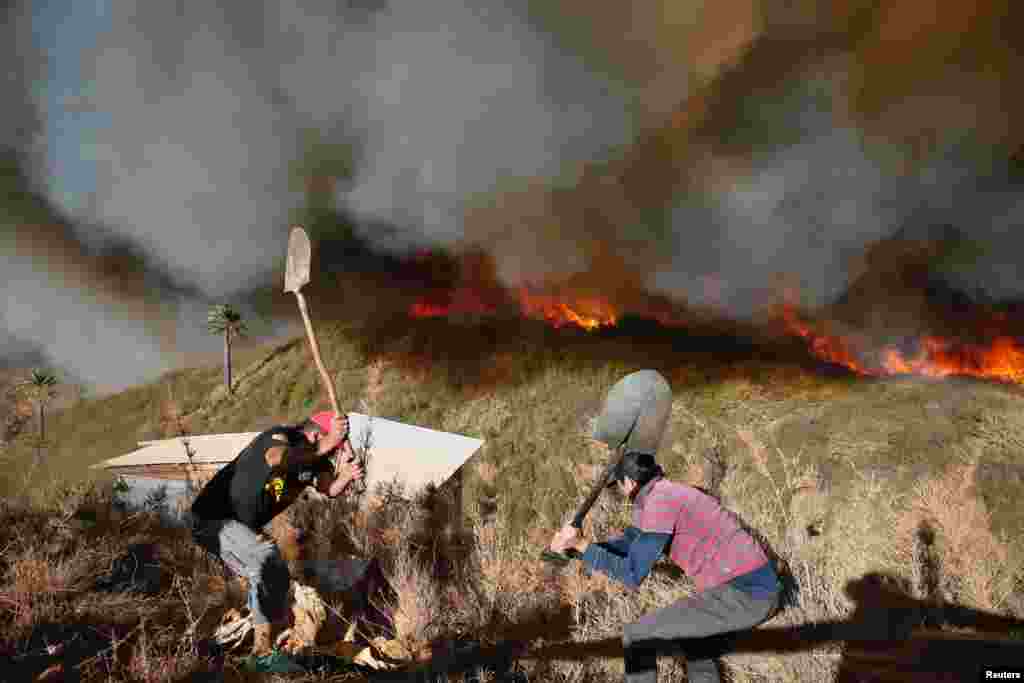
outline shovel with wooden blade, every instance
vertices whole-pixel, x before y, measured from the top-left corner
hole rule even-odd
[[[323,363],[316,335],[312,326],[307,303],[301,288],[310,282],[311,260],[311,245],[307,234],[302,226],[292,226],[290,233],[287,254],[284,291],[294,293],[301,313],[310,347],[322,381],[329,395],[332,410],[337,416],[341,414],[333,379]]]

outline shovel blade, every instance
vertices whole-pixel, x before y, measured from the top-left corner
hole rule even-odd
[[[289,237],[286,266],[284,292],[297,292],[310,281],[311,253],[310,241],[303,227],[293,225]]]

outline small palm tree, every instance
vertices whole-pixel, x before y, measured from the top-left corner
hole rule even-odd
[[[38,430],[37,453],[37,459],[41,458],[41,450],[45,440],[45,407],[56,395],[55,386],[58,382],[56,375],[48,371],[40,369],[33,369],[30,379],[19,383],[17,389],[33,403],[37,417]]]
[[[207,321],[208,330],[212,334],[223,335],[224,343],[224,376],[225,384],[229,393],[233,393],[232,376],[231,343],[235,337],[245,336],[247,329],[240,313],[229,304],[220,304],[211,308],[208,314]]]

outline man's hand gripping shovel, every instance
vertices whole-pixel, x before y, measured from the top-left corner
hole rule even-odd
[[[585,501],[581,504],[570,523],[570,525],[581,531],[583,522],[589,512],[603,491],[608,485],[624,454],[626,445],[639,419],[639,414],[618,447],[613,458],[609,463]],[[554,551],[549,548],[545,548],[541,555],[542,559],[554,565],[564,566],[568,564],[573,556],[567,553]]]

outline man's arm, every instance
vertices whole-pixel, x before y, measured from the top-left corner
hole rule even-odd
[[[336,415],[332,421],[330,431],[319,439],[315,447],[307,441],[301,439],[299,443],[289,445],[288,438],[283,434],[274,434],[273,439],[281,445],[269,448],[266,454],[266,458],[271,467],[284,469],[293,472],[320,464],[319,460],[340,446],[346,444],[349,431],[349,423],[347,415]]]
[[[288,471],[296,471],[314,465],[323,457],[312,444],[302,444],[288,445],[282,434],[282,439],[286,443],[268,448],[265,456],[268,463],[271,467]],[[279,440],[275,434],[275,440]]]
[[[631,587],[638,587],[649,573],[671,539],[671,534],[638,531],[630,543],[626,555],[622,556],[598,544],[577,544],[577,550],[582,552],[581,561],[592,570],[600,571]]]
[[[342,493],[351,482],[363,476],[363,471],[360,465],[353,461],[351,445],[347,440],[338,454],[339,462],[337,468],[327,460],[327,466],[318,474],[316,486],[318,491],[332,498],[336,497]]]
[[[616,554],[622,556],[628,555],[629,547],[632,542],[640,532],[638,528],[631,526],[626,528],[621,536],[603,541],[599,545]],[[586,547],[581,544],[582,550],[578,548],[578,552],[585,552]]]

